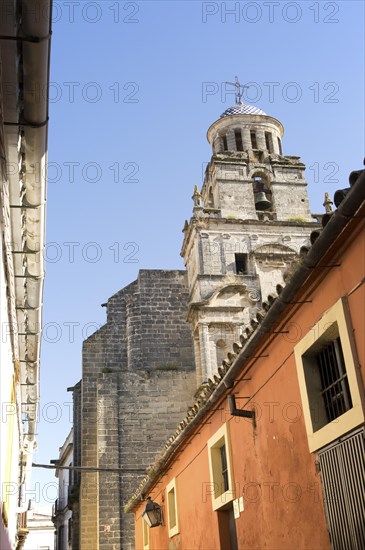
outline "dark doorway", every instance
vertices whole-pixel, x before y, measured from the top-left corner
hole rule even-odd
[[[219,511],[218,512],[219,537],[220,541],[220,550],[238,550],[238,545],[236,527],[232,502],[227,509]]]

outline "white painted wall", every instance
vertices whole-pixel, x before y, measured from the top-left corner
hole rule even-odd
[[[54,550],[54,526],[51,517],[52,512],[51,507],[38,507],[33,510],[28,512],[28,523],[29,535],[28,535],[24,546],[24,550]]]
[[[16,532],[16,512],[18,501],[18,472],[19,450],[19,436],[17,415],[15,406],[11,404],[11,399],[12,377],[14,370],[12,348],[8,328],[10,323],[6,290],[7,288],[5,272],[3,249],[3,228],[1,224],[0,229],[1,236],[0,257],[0,329],[1,333],[0,358],[0,394],[1,398],[0,439],[1,502],[5,501],[8,493],[10,497],[8,513],[8,528],[2,528],[1,550],[7,550],[8,540],[14,545]],[[11,469],[9,485],[6,478],[7,458],[9,451],[9,446],[12,446],[11,459]]]

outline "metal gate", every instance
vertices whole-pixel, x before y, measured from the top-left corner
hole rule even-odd
[[[340,439],[318,453],[324,496],[324,501],[331,540],[334,550],[363,550],[365,546],[365,472],[364,429],[360,430]]]

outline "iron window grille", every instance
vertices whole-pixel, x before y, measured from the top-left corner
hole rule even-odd
[[[340,338],[338,337],[319,352],[316,357],[319,370],[322,390],[321,393],[324,402],[328,423],[337,418],[352,408],[352,403],[345,364],[342,349]]]

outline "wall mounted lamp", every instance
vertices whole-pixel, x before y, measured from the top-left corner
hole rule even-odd
[[[157,503],[153,502],[149,495],[146,500],[147,500],[146,506],[144,512],[142,513],[142,517],[146,522],[150,528],[156,527],[162,524],[162,509]]]

